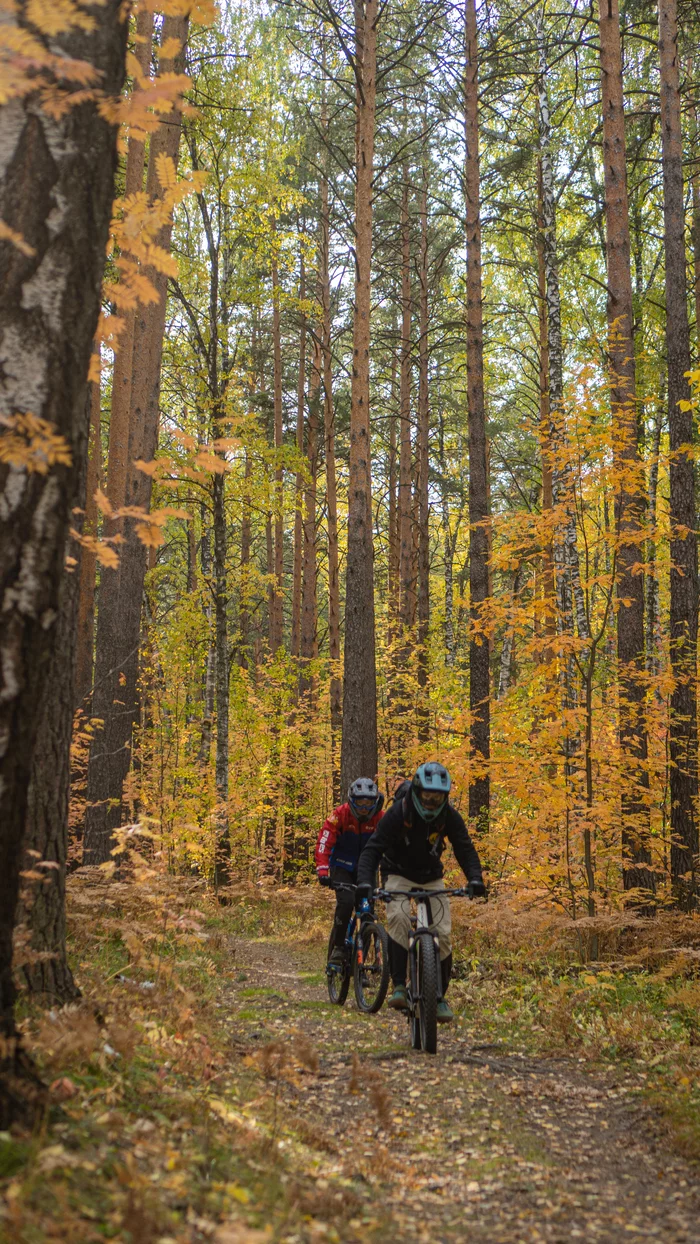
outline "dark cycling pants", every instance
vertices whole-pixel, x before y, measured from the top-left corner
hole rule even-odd
[[[340,890],[336,892],[336,908],[333,928],[334,934],[334,945],[338,948],[343,948],[347,927],[354,908],[354,889],[350,890]],[[352,872],[333,866],[330,871],[330,876],[334,885],[345,885],[354,887],[357,880],[357,871]]]

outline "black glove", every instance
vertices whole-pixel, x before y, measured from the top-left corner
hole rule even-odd
[[[474,879],[469,882],[469,888],[473,897],[486,897],[486,887],[483,881]]]
[[[355,887],[355,905],[358,909],[365,899],[371,906],[374,886],[370,883],[363,883]]]
[[[333,883],[329,875],[324,875],[319,873],[318,878],[319,884],[324,887],[332,888]]]

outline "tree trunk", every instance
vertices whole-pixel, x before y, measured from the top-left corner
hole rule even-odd
[[[96,553],[84,546],[80,551],[79,570],[76,666],[75,671],[74,707],[87,711],[91,692],[94,636],[94,614],[96,583]],[[90,426],[86,491],[83,520],[81,526],[82,535],[97,538],[97,508],[95,496],[101,477],[101,387],[99,382],[91,382],[90,387]]]
[[[392,633],[395,628],[396,610],[399,588],[399,549],[397,475],[397,414],[393,404],[389,416],[388,490],[388,563],[387,586],[388,607]],[[398,361],[395,349],[392,355],[392,403],[396,393],[396,378],[398,370]]]
[[[304,554],[303,514],[304,494],[304,480],[302,472],[298,470],[296,474],[295,491],[295,514],[293,564],[292,616],[290,648],[292,656],[298,657],[300,653],[301,633],[302,583],[302,562]],[[302,309],[301,314],[300,332],[296,443],[300,463],[304,453],[304,413],[306,385],[306,317]],[[299,297],[302,304],[306,296],[304,256],[302,250]]]
[[[65,544],[77,482],[83,477],[88,442],[87,373],[97,320],[114,188],[117,132],[90,99],[57,115],[43,113],[39,96],[32,92],[7,99],[2,108],[3,151],[0,166],[0,219],[21,237],[29,253],[8,240],[0,241],[0,407],[9,423],[5,432],[26,447],[24,462],[0,465],[0,581],[3,585],[0,618],[0,822],[0,1096],[0,1130],[17,1120],[29,1122],[35,1113],[37,1083],[16,1038],[14,1015],[15,987],[12,976],[12,945],[31,774],[44,700],[57,643],[59,597],[64,571]],[[118,97],[124,78],[126,31],[121,6],[109,0],[94,16],[94,32],[72,31],[54,37],[56,54],[94,65],[103,91]],[[43,419],[62,450],[33,470],[30,427],[32,418]],[[22,6],[21,14],[7,13],[4,22],[17,32],[27,17]],[[72,708],[72,681],[66,690]]]
[[[146,550],[136,534],[135,520],[127,519],[124,525],[124,542],[120,547],[120,570],[103,575],[103,583],[112,583],[108,598],[100,593],[92,712],[105,723],[94,739],[88,771],[87,808],[84,845],[84,863],[97,864],[110,859],[113,831],[121,824],[123,783],[130,765],[132,729],[138,713],[138,661]],[[162,271],[148,274],[158,294],[158,301],[138,310],[134,337],[126,505],[149,510],[152,478],[134,466],[136,460],[152,461],[157,448],[161,359],[165,324],[167,277]],[[158,158],[165,155],[177,166],[182,114],[176,106],[151,138],[146,192],[153,201],[161,194],[157,171]],[[176,38],[182,48],[175,58],[160,60],[159,74],[183,71],[188,18],[166,16],[163,23],[162,43]],[[170,248],[172,222],[160,229],[156,244],[167,252]]]
[[[113,509],[124,507],[129,465],[129,440],[132,410],[131,392],[132,388],[134,336],[137,310],[125,310],[122,315],[123,324],[114,361],[110,418],[107,472],[107,493]],[[125,174],[124,199],[142,193],[145,164],[145,142],[131,135],[128,142]],[[144,78],[150,73],[153,42],[153,13],[145,9],[139,9],[136,20],[136,36],[134,54]],[[100,594],[100,609],[103,595],[118,587],[118,571],[103,572]],[[112,535],[123,530],[123,519],[110,520],[105,521],[105,535]],[[110,608],[107,598],[104,607]]]
[[[557,517],[553,541],[553,555],[559,628],[565,634],[574,634],[574,615],[580,640],[589,638],[587,617],[580,577],[576,531],[573,481],[566,451],[566,432],[563,384],[563,350],[561,324],[561,306],[556,245],[556,217],[549,106],[546,81],[547,65],[543,31],[538,32],[539,52],[539,116],[544,266],[546,291],[550,429],[549,434],[549,450],[551,454],[552,501]],[[565,674],[567,703],[571,704],[574,698],[573,673],[570,660]]]
[[[663,649],[660,621],[659,590],[656,541],[657,527],[657,509],[659,474],[659,458],[662,429],[665,421],[666,377],[662,376],[658,408],[655,415],[648,479],[648,504],[647,523],[651,535],[648,542],[647,555],[648,570],[645,576],[646,600],[646,616],[645,627],[647,651],[646,669],[649,675],[654,676],[658,674],[660,666],[659,656]]]
[[[344,790],[358,776],[377,773],[377,738],[373,544],[369,402],[370,394],[370,373],[369,369],[374,148],[376,104],[376,51],[378,0],[355,0],[356,118],[355,272],[348,498],[348,537],[346,586],[343,720],[341,764],[341,785]]]
[[[301,659],[300,690],[302,694],[312,689],[313,681],[309,673],[308,664],[318,655],[317,640],[317,566],[316,515],[319,423],[319,407],[322,363],[319,337],[314,333],[314,342],[307,433],[307,447],[308,479],[304,493],[303,550],[303,580],[300,653]]]
[[[469,816],[480,830],[488,829],[490,798],[490,688],[489,643],[482,631],[489,593],[488,548],[488,477],[483,376],[483,346],[478,97],[478,50],[475,0],[465,0],[465,44],[464,113],[466,155],[464,184],[465,190],[467,262],[467,373],[469,456],[470,584],[470,612],[472,632],[470,643],[470,664],[471,760],[473,768],[469,792]]]
[[[549,392],[549,359],[546,274],[545,269],[542,171],[541,160],[538,160],[537,180],[538,202],[537,237],[539,352],[539,431],[542,465],[542,512],[549,525],[545,533],[542,560],[543,611],[544,632],[548,642],[543,652],[544,663],[549,666],[555,656],[553,643],[556,633],[556,614],[554,564],[551,514],[553,505],[552,474],[551,426]]]
[[[401,305],[402,309],[400,361],[400,453],[398,499],[399,549],[399,585],[400,619],[405,631],[412,625],[415,615],[415,588],[413,552],[412,493],[412,469],[411,420],[410,416],[412,367],[411,352],[411,316],[410,237],[408,167],[404,166],[401,211],[401,241],[402,263]]]
[[[340,597],[334,414],[332,378],[330,284],[329,275],[329,247],[330,241],[328,187],[327,173],[325,167],[321,180],[321,255],[320,276],[322,316],[321,331],[326,489],[327,529],[328,533],[328,629],[331,672],[329,692],[330,703],[333,796],[334,804],[340,796],[340,776],[338,760],[342,712],[342,683],[339,675],[340,661]],[[326,126],[325,111],[322,120]]]
[[[421,690],[418,723],[419,742],[426,742],[429,734],[429,720],[426,709],[428,674],[428,641],[430,604],[429,587],[430,561],[429,502],[429,433],[430,427],[429,392],[429,348],[428,229],[427,168],[424,163],[420,207],[419,315],[419,378],[417,434],[418,536],[417,578],[418,582],[417,605],[418,685]]]
[[[647,739],[644,716],[644,576],[634,571],[643,560],[644,495],[637,441],[636,388],[632,290],[621,47],[618,0],[599,0],[600,57],[602,94],[608,299],[607,307],[612,427],[617,479],[616,492],[617,573],[616,577],[619,710],[619,739],[624,769],[622,789],[622,832],[624,889],[654,889],[653,873],[644,866],[650,863],[648,798]]]
[[[515,625],[513,620],[507,624],[503,642],[499,669],[498,692],[498,699],[501,700],[506,694],[511,684],[513,669],[513,663],[515,632]],[[511,609],[515,609],[518,597],[523,567],[522,563],[514,573],[511,594]]]
[[[240,559],[240,590],[239,631],[240,665],[247,668],[249,660],[250,630],[250,568],[252,543],[251,502],[252,461],[249,453],[246,449],[245,456],[244,485],[242,503]]]
[[[273,654],[282,646],[283,636],[284,525],[283,512],[283,469],[281,463],[281,455],[283,440],[283,412],[280,301],[277,255],[273,249],[272,268],[273,321],[272,326],[273,350],[273,387],[274,445],[278,459],[275,471],[274,539],[274,582],[271,603],[270,647]]]
[[[670,519],[671,523],[670,620],[671,659],[674,681],[670,707],[671,874],[676,894],[681,906],[694,906],[696,890],[696,858],[698,850],[696,803],[698,797],[696,675],[698,592],[696,525],[694,460],[692,455],[693,421],[691,408],[681,409],[681,403],[689,404],[690,343],[687,304],[684,199],[676,0],[659,0],[659,40],[661,123],[664,200],[664,229],[670,468]]]

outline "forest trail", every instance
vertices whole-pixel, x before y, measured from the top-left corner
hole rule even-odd
[[[377,1018],[360,1015],[351,995],[342,1010],[327,1003],[321,947],[292,946],[270,939],[236,940],[231,999],[232,1038],[274,1082],[275,1126],[318,1154],[292,1191],[310,1222],[310,1240],[333,1228],[341,1242],[383,1238],[439,1244],[466,1239],[508,1244],[583,1240],[604,1244],[626,1238],[700,1241],[700,1189],[695,1169],[670,1153],[652,1110],[636,1096],[635,1085],[623,1070],[590,1074],[568,1059],[532,1059],[512,1049],[469,1043],[462,1020],[439,1032],[439,1053],[433,1058],[409,1049],[407,1021],[384,1008]],[[297,1049],[296,1072],[285,1074],[286,1059]]]

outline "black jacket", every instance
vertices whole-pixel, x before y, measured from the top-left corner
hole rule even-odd
[[[457,860],[468,881],[482,881],[482,876],[479,858],[460,813],[449,804],[439,818],[427,824],[416,812],[410,794],[405,799],[397,801],[388,809],[366,846],[360,858],[357,877],[358,884],[373,883],[377,867],[382,859],[387,873],[404,876],[418,885],[443,877],[443,867],[440,859],[446,839],[451,843]]]

